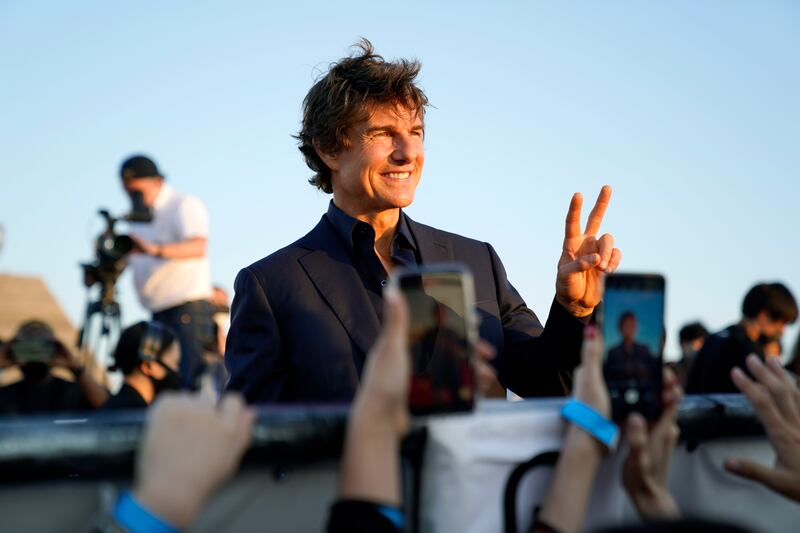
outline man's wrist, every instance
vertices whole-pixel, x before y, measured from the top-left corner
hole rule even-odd
[[[556,295],[556,301],[571,315],[577,318],[586,318],[591,316],[594,312],[594,308],[587,308],[573,302],[568,302],[557,294]]]

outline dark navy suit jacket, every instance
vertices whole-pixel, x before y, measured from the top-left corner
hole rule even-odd
[[[241,270],[236,279],[225,359],[230,376],[227,389],[241,391],[249,403],[324,402],[347,402],[353,398],[367,354],[379,334],[381,326],[348,250],[324,215],[315,228],[296,242]],[[521,396],[563,396],[571,386],[571,373],[579,363],[583,324],[554,300],[545,329],[508,280],[503,265],[491,245],[416,223],[408,218],[409,228],[415,237],[421,263],[458,262],[469,266],[474,276],[481,337],[495,346],[498,354],[494,361],[501,383]]]

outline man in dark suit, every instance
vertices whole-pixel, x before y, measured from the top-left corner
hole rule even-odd
[[[618,327],[623,339],[618,345],[609,349],[606,365],[606,372],[613,376],[625,376],[631,379],[646,381],[659,374],[653,374],[661,371],[658,359],[654,358],[647,345],[636,342],[635,339],[638,333],[638,321],[634,313],[629,310],[620,315]]]
[[[337,62],[311,89],[304,100],[303,125],[298,137],[307,164],[316,174],[309,182],[333,197],[328,209],[314,229],[301,239],[242,270],[237,277],[225,359],[230,375],[228,389],[240,390],[249,402],[347,402],[353,398],[367,353],[378,335],[382,321],[382,290],[393,267],[436,262],[461,262],[470,268],[475,280],[481,337],[496,347],[497,357],[492,361],[502,385],[523,396],[563,395],[569,389],[571,372],[578,363],[583,327],[600,299],[600,275],[615,270],[621,258],[610,234],[596,236],[612,191],[604,187],[582,233],[580,226],[581,194],[574,194],[567,217],[564,246],[558,265],[557,292],[545,329],[508,281],[503,265],[491,245],[419,224],[401,211],[412,203],[424,162],[424,113],[428,98],[414,82],[421,66],[413,61],[386,62],[365,39],[360,44],[360,53]]]

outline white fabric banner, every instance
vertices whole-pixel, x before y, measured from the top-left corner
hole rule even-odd
[[[428,440],[425,453],[420,504],[420,524],[422,532],[496,533],[503,530],[503,497],[507,480],[515,467],[540,453],[559,449],[565,426],[558,413],[557,402],[515,403],[484,401],[476,413],[469,416],[452,416],[428,421]],[[753,483],[728,474],[721,466],[725,458],[733,455],[754,458],[766,464],[774,463],[774,452],[765,437],[716,440],[704,443],[692,452],[687,452],[683,444],[675,451],[670,473],[670,488],[685,516],[719,520],[760,531],[793,532],[800,527],[800,506]],[[605,526],[638,521],[621,484],[621,465],[627,451],[621,446],[616,453],[607,457],[598,473],[584,528],[589,531]],[[552,473],[552,468],[539,467],[525,477],[519,488],[517,499],[518,532],[528,531],[534,508],[541,500]]]

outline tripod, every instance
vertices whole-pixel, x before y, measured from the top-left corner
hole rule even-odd
[[[118,338],[121,331],[121,312],[119,303],[115,299],[115,288],[116,276],[112,279],[107,278],[100,281],[101,289],[99,299],[92,301],[90,297],[87,305],[83,323],[80,330],[77,344],[80,356],[85,362],[93,353],[94,359],[99,366],[104,369],[109,366],[113,344]],[[92,340],[92,332],[96,330],[97,332]]]

